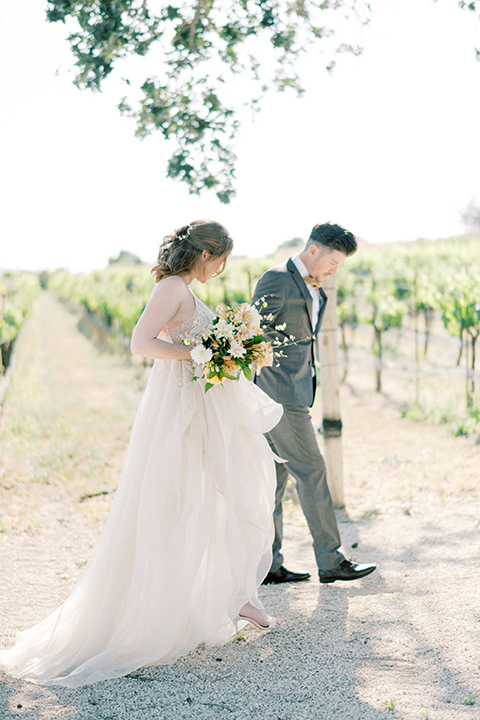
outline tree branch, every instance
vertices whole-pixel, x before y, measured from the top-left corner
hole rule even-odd
[[[202,12],[204,12],[205,16],[208,14],[208,8],[206,9],[207,4],[209,0],[198,0],[194,18],[192,22],[190,27],[189,42],[189,49],[193,51],[194,45],[194,41],[196,29]]]

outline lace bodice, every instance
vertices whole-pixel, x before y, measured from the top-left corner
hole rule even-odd
[[[205,304],[194,295],[195,303],[195,309],[192,317],[181,323],[173,328],[167,330],[165,337],[176,343],[181,343],[186,336],[199,339],[208,332],[211,322],[215,315]]]

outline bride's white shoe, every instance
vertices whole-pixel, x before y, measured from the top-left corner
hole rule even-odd
[[[249,617],[245,616],[239,614],[239,619],[247,621],[251,623],[261,630],[271,630],[283,624],[283,620],[277,620],[277,618],[273,617],[270,618],[270,621],[268,626],[261,625],[261,624]]]

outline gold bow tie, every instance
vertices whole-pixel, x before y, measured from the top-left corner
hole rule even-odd
[[[313,288],[317,288],[321,287],[321,283],[314,278],[310,276],[308,276],[304,278],[304,279],[307,284]]]

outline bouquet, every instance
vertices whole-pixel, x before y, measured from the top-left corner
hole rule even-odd
[[[217,316],[212,320],[209,335],[204,335],[200,344],[187,337],[183,341],[186,346],[194,345],[191,351],[192,360],[202,368],[202,375],[193,376],[193,380],[206,379],[205,393],[214,385],[222,383],[226,380],[238,380],[242,372],[249,381],[253,372],[259,372],[261,368],[273,364],[274,355],[271,343],[267,341],[261,328],[262,316],[255,307],[244,303],[225,308],[219,305],[216,309]]]

